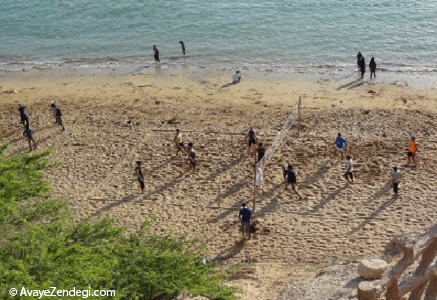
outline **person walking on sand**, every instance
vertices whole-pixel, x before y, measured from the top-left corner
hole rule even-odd
[[[337,137],[335,141],[335,156],[337,152],[340,152],[340,158],[342,158],[346,155],[347,149],[347,141],[343,136],[342,138],[341,133],[338,133]]]
[[[176,157],[181,150],[182,152],[182,148],[187,154],[187,150],[186,147],[185,147],[183,142],[182,135],[179,129],[176,129],[176,134],[174,138],[174,142],[175,142],[177,148],[176,155]]]
[[[180,45],[181,43],[182,51],[183,55],[185,55],[185,46],[183,41],[179,41]]]
[[[34,149],[37,149],[37,146],[35,140],[33,139],[33,135],[34,131],[30,128],[28,124],[26,126],[25,124],[25,129],[23,133],[23,136],[25,136],[28,142],[30,151],[32,151],[32,141],[34,145]]]
[[[411,142],[408,154],[408,164],[413,163],[415,167],[416,165],[416,155],[418,144],[419,143],[416,143],[415,137],[412,137],[411,140]]]
[[[398,189],[401,178],[401,174],[400,169],[399,171],[397,167],[393,167],[394,172],[392,175],[391,184],[391,188],[393,188],[394,194],[394,199],[397,199],[398,197]]]
[[[55,103],[55,101],[51,101],[51,105],[50,105],[52,113],[52,115],[55,120],[55,124],[57,124],[56,117],[56,113],[57,107]]]
[[[24,109],[25,111],[26,106],[24,106],[20,104],[18,108],[20,114],[21,122],[22,125],[25,126],[29,125],[29,121],[28,117],[25,112]]]
[[[364,78],[366,64],[365,66],[365,59],[363,55],[360,59],[359,64],[360,69],[361,73],[361,78]]]
[[[154,56],[155,62],[160,62],[159,56],[160,54],[160,52],[156,46],[157,45],[153,45]]]
[[[258,145],[258,148],[256,149],[258,156],[258,163],[264,158],[266,150],[263,145],[264,144],[260,142]]]
[[[239,83],[241,79],[241,75],[239,70],[236,70],[237,71],[233,74],[232,78],[233,82],[233,84]]]
[[[350,156],[349,155],[346,157],[347,161],[346,171],[344,175],[345,179],[347,180],[349,184],[354,182],[353,173],[353,162]],[[350,177],[351,181],[349,179]]]
[[[258,165],[260,164],[253,164],[253,168],[255,175],[255,181],[256,187],[264,193],[265,192],[262,187],[263,181],[263,173],[261,167]]]
[[[143,195],[144,193],[144,189],[145,187],[143,174],[141,168],[141,161],[137,161],[137,167],[135,169],[135,173],[140,184],[140,188]]]
[[[246,140],[248,140],[248,150],[250,156],[251,154],[251,146],[256,144],[256,133],[252,126],[250,126],[249,130],[247,132],[246,136]]]
[[[55,113],[56,119],[56,123],[62,127],[62,132],[65,132],[65,128],[63,122],[63,116],[62,112],[60,108],[56,108],[56,115]]]
[[[372,57],[370,63],[369,62],[370,76],[370,80],[372,77],[372,73],[373,75],[373,77],[376,78],[376,72],[375,74],[377,66],[375,61],[374,58],[375,57]]]
[[[249,209],[245,203],[243,203],[242,206],[242,208],[239,213],[239,219],[241,223],[241,230],[244,240],[244,238],[247,232],[248,234],[248,238],[250,241],[251,237],[251,233],[250,229],[251,223],[252,223],[254,218],[253,216],[253,212]]]
[[[287,179],[284,190],[286,191],[288,190],[288,186],[291,185],[292,189],[296,195],[298,195],[300,201],[302,199],[301,195],[297,192],[296,188],[298,184],[297,179],[297,172],[294,171],[292,166],[290,165],[288,165],[287,175]]]
[[[189,143],[188,146],[188,153],[187,151],[190,166],[190,170],[193,170],[193,173],[195,173],[196,165],[196,156],[197,156],[195,151],[193,147],[193,143]]]

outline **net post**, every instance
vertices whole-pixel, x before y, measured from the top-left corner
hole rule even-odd
[[[256,180],[257,170],[258,164],[256,164],[254,170],[255,168],[254,177],[254,183],[253,187],[254,185],[253,196],[253,212],[255,212],[256,206]]]
[[[301,128],[301,96],[299,96],[298,103],[298,137],[300,136]]]

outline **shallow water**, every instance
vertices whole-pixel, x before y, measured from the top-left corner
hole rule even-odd
[[[205,65],[258,66],[263,68],[354,67],[356,52],[361,51],[368,61],[374,56],[379,66],[386,71],[397,72],[437,72],[437,39],[436,30],[437,2],[424,0],[370,0],[366,1],[350,0],[255,1],[203,0],[170,1],[60,0],[35,1],[31,0],[2,0],[0,14],[0,62],[3,66],[12,62],[33,65],[43,65],[52,62],[64,62],[78,61],[91,64],[112,61],[152,64],[153,56],[152,45],[157,45],[161,52],[162,62],[167,65],[186,63]],[[188,56],[183,60],[179,40],[185,41]]]

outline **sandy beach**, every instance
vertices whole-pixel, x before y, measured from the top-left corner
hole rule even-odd
[[[9,154],[21,154],[28,151],[17,108],[24,103],[39,151],[53,149],[50,161],[63,163],[45,174],[54,196],[68,199],[77,221],[109,214],[129,231],[137,230],[144,221],[156,218],[152,226],[155,232],[170,232],[177,237],[198,238],[208,258],[224,257],[223,263],[250,263],[229,283],[244,287],[243,299],[269,299],[290,282],[303,278],[315,276],[314,269],[341,264],[369,257],[378,257],[393,234],[420,228],[436,220],[435,200],[437,195],[436,174],[437,137],[434,129],[437,124],[437,97],[434,89],[356,81],[350,78],[336,83],[272,77],[243,78],[241,84],[229,85],[231,74],[214,74],[198,76],[188,72],[149,74],[94,73],[69,70],[34,70],[8,73],[0,82],[0,143],[10,142]],[[239,231],[238,212],[244,201],[252,208],[253,186],[252,158],[248,157],[244,134],[252,124],[261,140],[267,146],[273,141],[300,96],[302,97],[302,129],[299,137],[296,126],[291,128],[281,147],[264,171],[264,194],[257,196],[255,216],[259,231],[251,241],[242,241]],[[349,152],[354,162],[355,183],[348,185],[342,176],[347,162],[333,155],[335,137],[339,131],[349,141]],[[176,154],[173,139],[175,128],[181,128],[185,142],[193,142],[198,156],[198,173],[190,173],[186,156]],[[301,201],[290,191],[284,192],[282,166],[289,161],[298,173],[299,191],[303,197]],[[417,168],[406,167],[408,146],[412,136],[416,137],[420,150]],[[399,166],[403,176],[400,186],[400,197],[394,201],[389,182],[393,166]],[[54,124],[50,111],[50,100],[54,100],[63,111],[66,133]],[[136,160],[142,160],[145,180],[145,194],[141,194],[134,172]],[[17,90],[17,94],[6,91]]]

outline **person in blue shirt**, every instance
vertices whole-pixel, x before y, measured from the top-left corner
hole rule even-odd
[[[253,214],[251,210],[249,209],[245,203],[243,203],[242,206],[243,208],[240,210],[239,215],[239,219],[241,223],[241,229],[243,236],[243,240],[246,233],[249,233],[249,241],[251,238],[251,234],[250,230],[251,222],[253,222]]]
[[[335,154],[338,152],[340,152],[341,156],[341,158],[346,157],[347,147],[347,142],[345,138],[341,136],[341,133],[338,133],[338,135],[335,141]]]
[[[288,163],[287,170],[287,180],[285,184],[285,191],[287,191],[289,186],[291,185],[291,187],[295,194],[298,195],[300,201],[302,199],[301,195],[297,192],[296,188],[298,184],[297,179],[297,172],[293,170],[293,166],[289,164]]]

